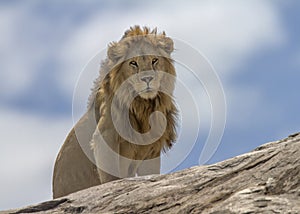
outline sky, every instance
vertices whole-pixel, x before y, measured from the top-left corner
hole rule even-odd
[[[35,0],[19,1],[9,1],[1,0],[0,5],[0,142],[0,210],[18,207],[51,199],[51,184],[53,167],[56,156],[66,136],[73,125],[72,107],[73,97],[77,99],[80,111],[84,111],[89,90],[92,86],[92,80],[98,72],[97,63],[91,67],[92,73],[87,79],[84,68],[95,55],[104,50],[110,42],[119,40],[125,30],[134,25],[157,27],[159,31],[166,31],[167,35],[197,50],[213,67],[218,76],[223,88],[226,100],[226,123],[223,136],[216,151],[206,164],[215,163],[250,151],[262,144],[283,138],[300,130],[300,100],[298,95],[300,74],[300,30],[299,26],[300,14],[300,2],[296,0],[251,0],[239,1],[235,0],[223,1],[219,0],[201,1],[132,1],[70,1],[39,1]],[[174,171],[197,165],[209,130],[211,117],[209,94],[195,86],[184,78],[186,70],[177,64],[178,71],[200,111],[201,121],[196,142],[191,142],[189,135],[190,127],[194,128],[194,121],[183,123],[181,130],[183,137],[171,151],[164,157],[165,166],[170,166]],[[198,114],[189,110],[185,102],[181,102],[181,108],[192,116]],[[78,83],[82,83],[86,90],[76,91]],[[78,120],[78,115],[74,115],[74,121]],[[188,148],[184,154],[182,148]]]

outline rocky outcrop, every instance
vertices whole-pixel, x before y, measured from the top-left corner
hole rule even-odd
[[[3,213],[123,213],[223,213],[300,213],[300,133],[289,136],[284,140],[268,143],[259,147],[253,151],[213,165],[197,166],[181,171],[166,175],[157,175],[119,180],[84,190],[65,197],[20,209],[7,211]]]

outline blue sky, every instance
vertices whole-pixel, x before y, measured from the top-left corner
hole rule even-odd
[[[277,1],[190,1],[188,5],[185,1],[142,1],[67,1],[33,1],[0,1],[0,27],[1,31],[0,44],[0,125],[1,129],[0,140],[2,148],[0,154],[0,210],[17,207],[50,199],[51,195],[51,179],[54,161],[57,153],[72,125],[72,100],[74,88],[81,71],[91,57],[104,48],[109,42],[118,40],[128,27],[137,24],[153,27],[157,26],[159,30],[165,30],[168,35],[186,42],[204,54],[210,61],[218,74],[223,85],[227,104],[227,122],[221,143],[214,155],[208,163],[214,163],[247,152],[264,143],[286,137],[292,133],[300,131],[300,102],[298,97],[300,73],[300,30],[299,25],[300,15],[300,2],[295,0]],[[198,141],[190,154],[175,170],[197,165],[207,130],[204,126]],[[85,106],[87,94],[83,94],[81,99]]]

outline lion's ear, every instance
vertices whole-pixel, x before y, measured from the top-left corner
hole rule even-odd
[[[174,44],[172,39],[168,37],[162,37],[159,42],[159,46],[163,49],[169,54],[171,54],[173,52],[174,48]]]
[[[115,42],[110,44],[109,44],[107,52],[108,58],[113,61],[116,62],[124,55],[123,51],[124,52],[123,48],[120,47],[122,46]]]

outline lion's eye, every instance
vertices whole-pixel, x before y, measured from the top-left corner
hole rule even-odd
[[[158,61],[158,59],[157,58],[153,58],[152,61],[152,65],[155,65]]]
[[[138,65],[136,61],[130,61],[129,64],[134,67],[138,67]]]

